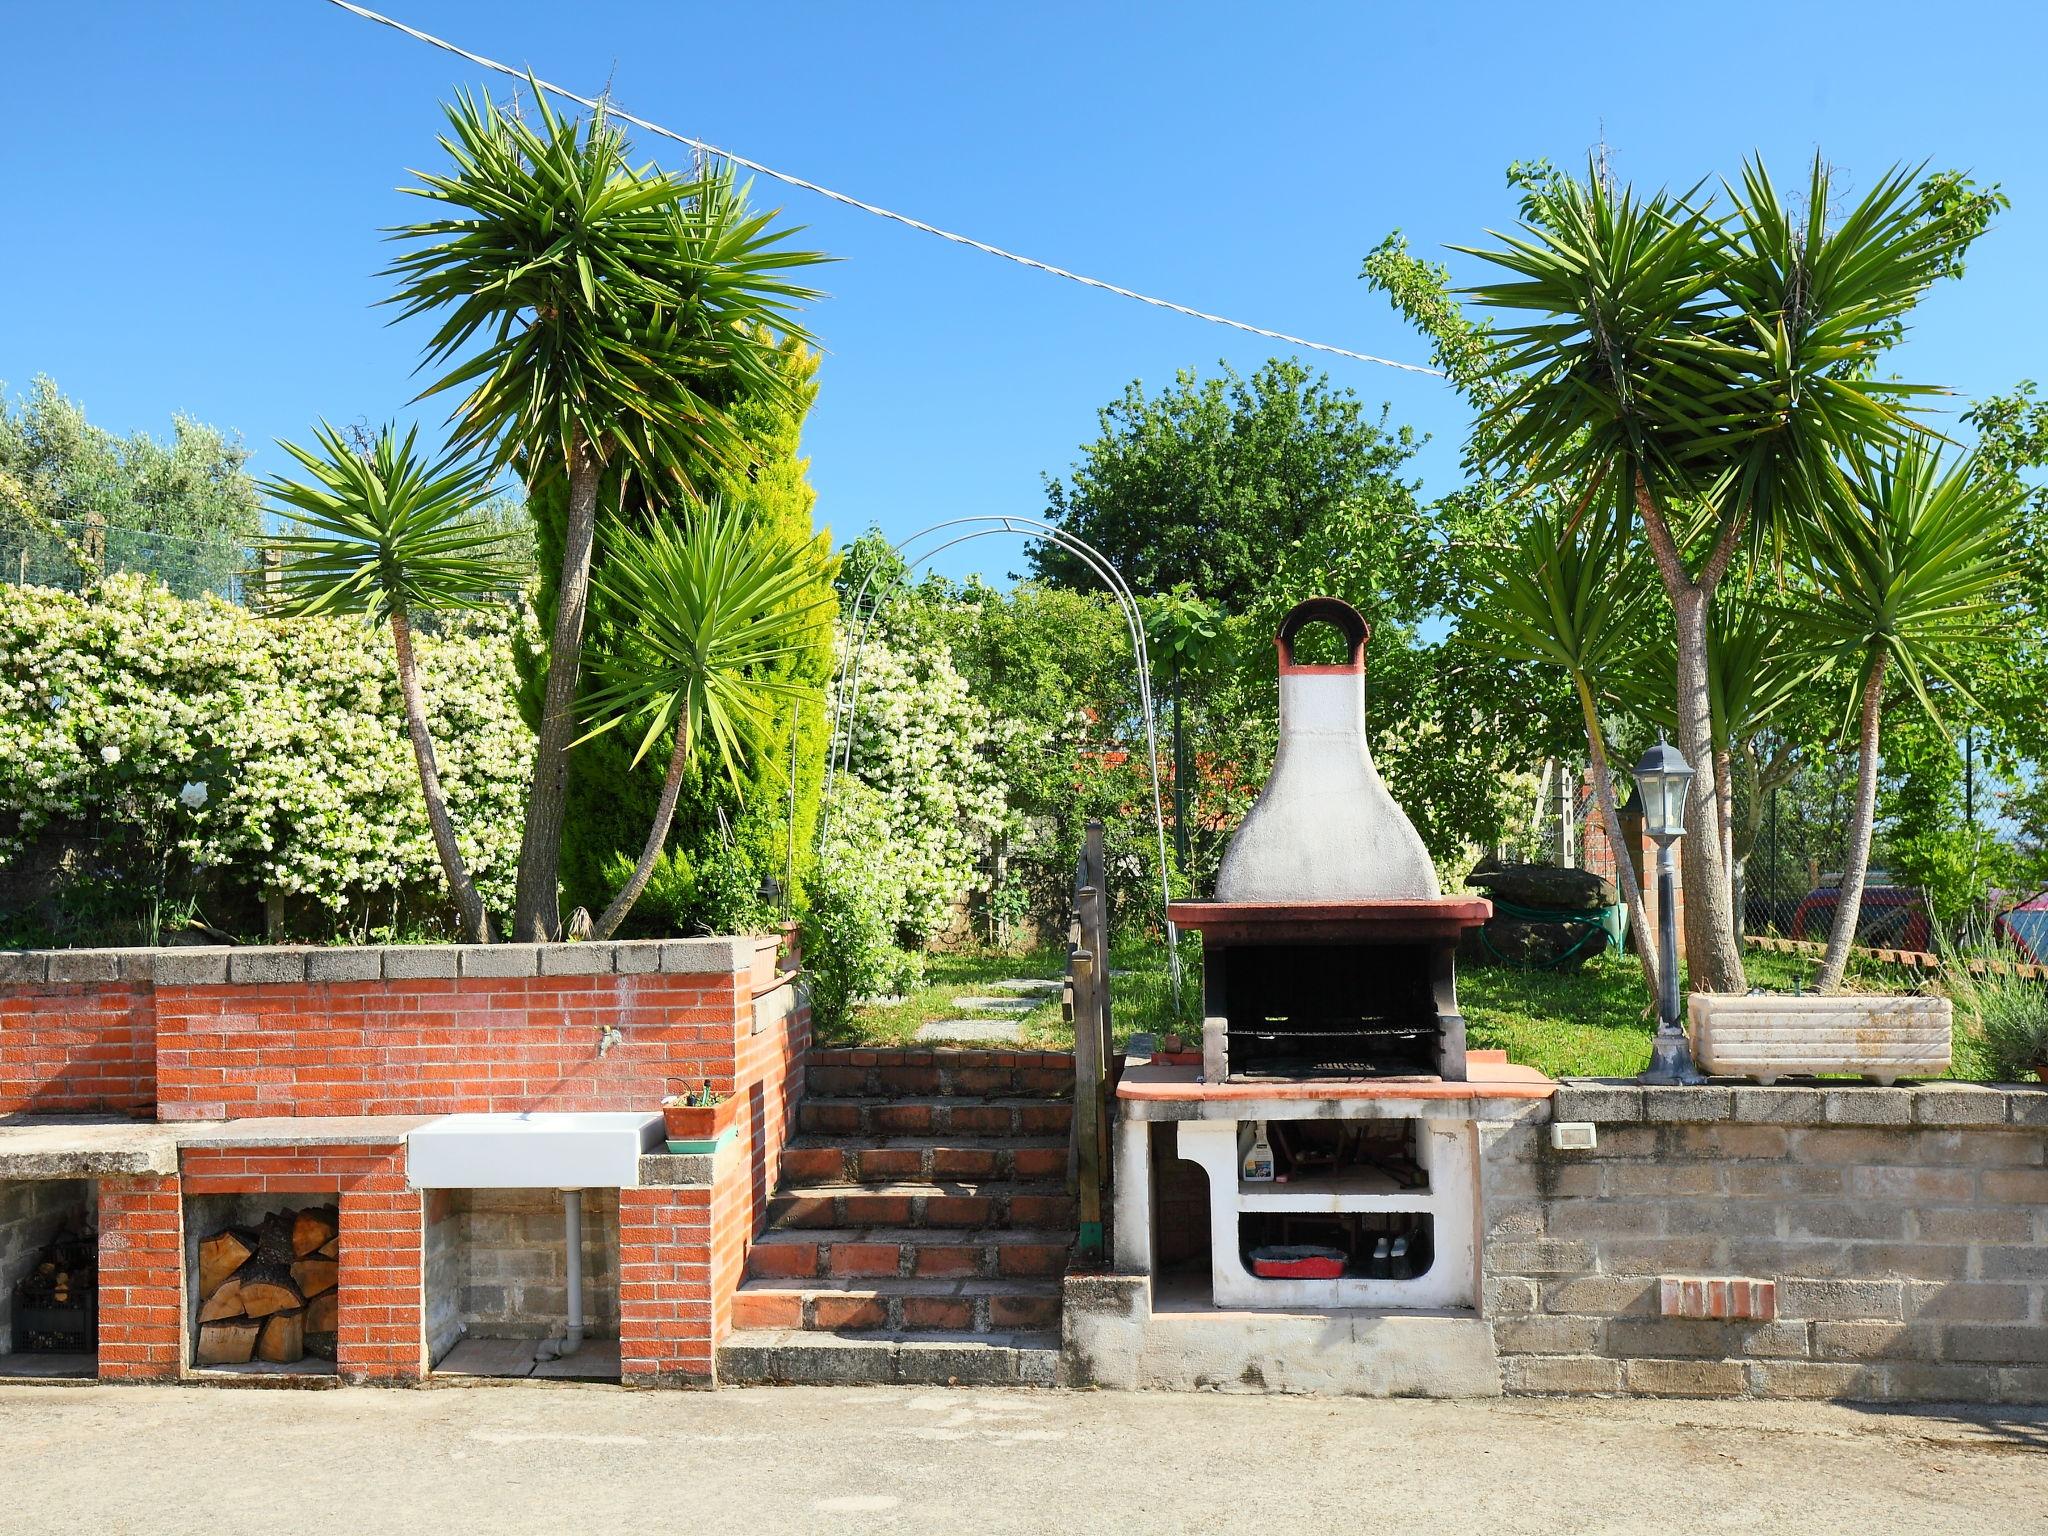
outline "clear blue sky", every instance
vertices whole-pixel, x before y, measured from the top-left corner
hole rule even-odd
[[[590,93],[607,81],[627,109],[853,193],[1101,277],[1298,334],[1421,362],[1422,347],[1356,278],[1363,253],[1397,225],[1426,252],[1511,218],[1502,168],[1516,157],[1577,161],[1605,134],[1620,173],[1641,183],[1690,182],[1757,149],[1790,181],[1818,145],[1861,189],[1893,161],[1927,159],[2004,183],[2016,206],[1973,256],[1969,277],[1930,301],[1899,368],[1973,396],[2048,373],[2040,278],[2048,215],[2038,75],[2048,24],[2026,5],[1513,5],[699,4],[625,0],[387,0],[399,18]],[[484,78],[459,61],[313,0],[98,0],[35,7],[16,0],[6,17],[10,129],[0,141],[5,238],[0,238],[0,377],[15,392],[46,371],[107,427],[165,432],[175,409],[244,433],[266,471],[315,418],[439,417],[438,406],[408,407],[421,330],[386,327],[378,229],[407,216],[406,168],[437,165],[438,100]],[[1101,405],[1133,377],[1158,386],[1180,367],[1257,366],[1267,344],[1029,273],[788,189],[762,188],[842,261],[812,319],[828,353],[807,442],[823,518],[842,539],[875,522],[897,535],[961,512],[1041,510],[1040,472],[1067,467]],[[1463,412],[1437,381],[1332,359],[1332,376],[1435,438],[1419,463],[1432,489],[1452,484]],[[1013,550],[986,543],[945,568],[1019,569]]]

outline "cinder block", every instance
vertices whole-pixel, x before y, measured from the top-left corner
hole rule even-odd
[[[1876,1166],[1852,1168],[1847,1171],[1847,1193],[1851,1199],[1924,1205],[1958,1205],[1971,1201],[1976,1174],[1966,1168],[1897,1167]],[[2039,1178],[2039,1198],[2048,1198],[2048,1170],[2041,1171]],[[1984,1175],[1987,1180],[2010,1176],[1993,1173]]]
[[[2015,1126],[2048,1127],[2048,1085],[2039,1088],[2026,1087],[2007,1089],[2006,1098],[2009,1122]]]
[[[2048,1204],[2048,1169],[2015,1169],[2011,1170],[1985,1170],[1979,1177],[1983,1198],[1988,1202],[2036,1206]]]
[[[1913,1121],[1919,1125],[1946,1126],[1970,1124],[1997,1124],[2005,1121],[2007,1112],[2006,1095],[1999,1090],[1979,1085],[1945,1085],[1941,1087],[1920,1087],[1911,1091]]]
[[[622,974],[635,974],[655,972],[660,968],[661,941],[657,940],[612,941],[615,972]]]
[[[1644,1118],[1644,1091],[1641,1086],[1570,1080],[1561,1083],[1551,1102],[1553,1119],[1574,1122],[1618,1123],[1639,1122]]]
[[[1840,1362],[1817,1362],[1797,1360],[1759,1360],[1749,1367],[1751,1391],[1761,1397],[1786,1399],[1870,1401],[1885,1396],[1881,1375],[1875,1368]]]
[[[307,975],[305,950],[298,948],[266,947],[233,950],[229,958],[229,980],[234,983],[253,984],[283,984],[304,983]]]
[[[1581,1200],[1558,1203],[1552,1210],[1549,1221],[1550,1234],[1556,1238],[1653,1236],[1663,1233],[1665,1208],[1663,1203],[1651,1200],[1635,1201]]]
[[[461,946],[457,951],[459,973],[465,977],[522,978],[537,975],[539,968],[538,955],[540,946],[530,943],[501,943],[495,944]]]
[[[1613,1276],[1655,1276],[1675,1272],[1706,1272],[1734,1267],[1722,1252],[1725,1240],[1707,1236],[1669,1236],[1633,1238],[1608,1238],[1597,1241],[1600,1269]]]
[[[1534,1237],[1544,1235],[1547,1207],[1538,1201],[1488,1201],[1485,1207],[1486,1232],[1488,1236]]]
[[[1490,1318],[1502,1318],[1524,1315],[1535,1311],[1539,1301],[1537,1287],[1533,1281],[1519,1277],[1491,1277],[1484,1282],[1482,1314]]]
[[[107,982],[119,979],[120,965],[117,951],[109,949],[79,949],[53,951],[47,956],[48,980],[54,984]]]
[[[2048,1328],[2026,1326],[1959,1324],[1943,1326],[1939,1353],[1945,1361],[2002,1365],[2048,1365]]]
[[[750,972],[752,964],[752,939],[730,937],[710,937],[693,939],[662,941],[660,956],[660,971],[670,974],[705,974],[736,975]]]
[[[1962,1244],[1976,1243],[2011,1244],[2030,1242],[2034,1235],[2034,1214],[2030,1206],[1998,1206],[1977,1205],[1917,1210],[1912,1214],[1912,1226],[1920,1242]]]
[[[1732,1090],[1732,1118],[1743,1123],[1786,1125],[1821,1125],[1825,1119],[1825,1095],[1821,1089],[1773,1085],[1769,1087],[1737,1087]]]
[[[1629,1391],[1646,1395],[1677,1397],[1734,1397],[1744,1395],[1747,1379],[1743,1365],[1728,1361],[1695,1360],[1634,1359],[1626,1362],[1624,1378]]]
[[[1870,1368],[1879,1389],[1874,1395],[1885,1401],[1912,1402],[1990,1402],[1998,1398],[2000,1372],[1991,1366],[1917,1361],[1897,1361]]]
[[[1666,1211],[1665,1226],[1668,1233],[1675,1236],[1698,1235],[1717,1235],[1727,1237],[1768,1237],[1776,1234],[1778,1208],[1774,1205],[1756,1201],[1740,1201],[1696,1199],[1672,1204]]]
[[[1588,1356],[1509,1357],[1502,1361],[1505,1390],[1512,1394],[1549,1395],[1584,1395],[1615,1394],[1622,1390],[1622,1364],[1614,1360]]]
[[[1817,1321],[1812,1324],[1814,1358],[1873,1361],[1898,1359],[1928,1361],[1937,1358],[1937,1332],[1933,1326],[1918,1327],[1901,1323],[1844,1321]]]
[[[610,943],[589,942],[550,944],[538,948],[539,971],[540,975],[578,975],[611,974],[613,967]]]
[[[1903,1291],[1899,1280],[1837,1279],[1779,1279],[1778,1286],[1779,1316],[1790,1319],[1851,1320],[1894,1320],[1902,1317]]]
[[[1617,1318],[1607,1326],[1605,1352],[1616,1359],[1633,1360],[1645,1357],[1676,1357],[1719,1360],[1740,1352],[1732,1327],[1720,1321],[1673,1318]]]
[[[1832,1087],[1824,1090],[1826,1119],[1829,1124],[1850,1125],[1904,1125],[1911,1122],[1914,1090],[1873,1086],[1858,1087]]]
[[[231,949],[225,946],[199,947],[166,949],[157,956],[155,963],[155,981],[160,986],[224,985],[228,980]]]
[[[1792,1238],[1865,1240],[1874,1241],[1904,1239],[1906,1215],[1904,1208],[1875,1202],[1857,1203],[1804,1203],[1783,1207],[1786,1235]]]
[[[1545,1311],[1555,1314],[1614,1316],[1653,1316],[1657,1313],[1658,1283],[1655,1278],[1586,1274],[1579,1277],[1555,1282],[1541,1287],[1541,1302]]]
[[[1845,1189],[1846,1171],[1837,1167],[1812,1167],[1785,1163],[1781,1164],[1732,1164],[1721,1169],[1724,1190],[1729,1196],[1737,1198],[1780,1199],[1787,1197],[1822,1198],[1839,1198]]]
[[[1713,1166],[1680,1163],[1660,1164],[1617,1163],[1598,1168],[1601,1192],[1608,1197],[1646,1196],[1667,1198],[1677,1196],[1712,1194],[1717,1190],[1717,1171]]]
[[[1486,1266],[1505,1273],[1532,1276],[1584,1273],[1594,1267],[1594,1253],[1590,1244],[1580,1241],[1501,1239],[1485,1244]]]
[[[305,956],[305,979],[310,983],[340,983],[379,980],[382,974],[382,950],[372,947],[349,947],[311,950]]]
[[[15,985],[41,985],[48,981],[52,955],[45,951],[0,951],[0,984]]]
[[[1688,1128],[1674,1134],[1682,1137],[1685,1148],[1708,1160],[1731,1159],[1773,1161],[1786,1157],[1790,1149],[1790,1132],[1782,1126],[1729,1123]]]
[[[1647,1087],[1643,1089],[1644,1117],[1650,1123],[1696,1123],[1728,1120],[1732,1113],[1732,1090],[1726,1087],[1703,1085],[1689,1086]]]
[[[1495,1320],[1494,1327],[1496,1347],[1503,1354],[1562,1355],[1569,1354],[1598,1354],[1604,1351],[1607,1319],[1592,1317],[1555,1315],[1531,1315]]]
[[[408,945],[386,947],[381,950],[384,979],[397,980],[430,979],[453,979],[458,973],[458,950],[453,946]]]
[[[2002,1403],[2033,1405],[2048,1403],[2048,1369],[2029,1367],[2015,1367],[1998,1371],[1997,1401]]]

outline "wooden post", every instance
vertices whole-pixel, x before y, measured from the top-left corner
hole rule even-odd
[[[1099,979],[1095,957],[1083,948],[1069,958],[1075,996],[1075,1084],[1073,1125],[1078,1211],[1078,1251],[1080,1258],[1099,1260],[1103,1252],[1100,1068],[1097,991]]]

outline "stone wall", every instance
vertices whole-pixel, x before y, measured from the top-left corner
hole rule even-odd
[[[1914,1087],[1645,1087],[1570,1084],[1514,1121],[1480,1126],[1484,1296],[1509,1392],[1832,1398],[1881,1401],[2048,1403],[2048,1090],[1943,1084]],[[1551,1149],[1551,1122],[1593,1122],[1599,1145],[1584,1152]],[[1685,1287],[1684,1280],[1756,1282]]]
[[[453,1287],[455,1318],[462,1332],[478,1337],[540,1339],[560,1335],[567,1320],[565,1222],[561,1192],[529,1188],[448,1191],[453,1262],[438,1276],[431,1242],[427,1277],[430,1347],[438,1318],[437,1287]],[[582,1225],[584,1326],[590,1338],[618,1336],[618,1190],[588,1189],[582,1193]]]
[[[92,1180],[68,1180],[0,1181],[0,1355],[15,1349],[13,1326],[14,1287],[56,1237],[70,1229],[92,1227],[96,1188]]]

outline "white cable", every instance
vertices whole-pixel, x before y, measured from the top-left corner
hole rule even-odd
[[[777,181],[959,245],[1095,289],[1198,320],[1305,349],[1428,376],[1444,378],[1443,370],[1389,359],[1272,330],[1154,297],[989,244],[845,194],[631,114],[609,103],[588,98],[503,63],[478,54],[348,0],[326,0],[334,6],[462,58],[482,68],[530,83],[555,95],[707,154],[726,160]]]

